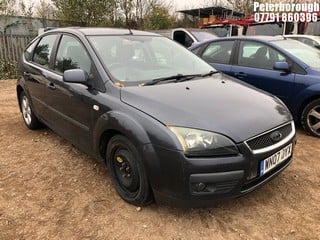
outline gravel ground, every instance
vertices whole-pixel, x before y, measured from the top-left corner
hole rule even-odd
[[[296,146],[292,164],[274,180],[256,191],[240,198],[220,203],[211,208],[189,209],[178,209],[155,204],[142,208],[137,208],[124,202],[113,189],[108,172],[104,165],[87,156],[47,128],[36,131],[27,130],[19,113],[15,93],[15,80],[0,81],[0,232],[0,240],[15,239],[69,239],[216,239],[252,239],[271,240],[294,239],[320,239],[320,211],[319,207],[320,191],[319,173],[320,169],[320,139],[308,136],[299,129],[297,136],[298,142]]]

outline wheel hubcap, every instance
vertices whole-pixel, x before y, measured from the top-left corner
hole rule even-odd
[[[23,96],[22,102],[22,106],[21,107],[24,120],[27,124],[28,125],[30,125],[32,120],[31,117],[31,110],[29,102],[26,96]]]
[[[318,135],[320,135],[320,106],[316,106],[309,112],[307,120],[308,121],[308,125],[313,132]]]

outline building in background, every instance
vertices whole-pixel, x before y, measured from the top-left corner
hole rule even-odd
[[[38,31],[39,28],[54,27],[58,27],[62,26],[61,21],[48,19],[38,18],[26,17],[18,16],[14,16],[0,15],[0,34],[7,35],[37,35]]]

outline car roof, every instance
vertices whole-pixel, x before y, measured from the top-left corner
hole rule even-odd
[[[291,38],[295,37],[296,38],[306,38],[313,39],[318,41],[320,40],[320,36],[309,35],[299,34],[295,34],[293,35],[285,35],[285,37]]]
[[[95,35],[140,35],[161,36],[161,35],[154,33],[143,31],[136,30],[124,28],[112,28],[86,27],[67,27],[65,28],[57,28],[51,29],[47,32],[70,32],[81,34],[86,36]]]
[[[247,40],[252,39],[254,39],[262,41],[267,41],[265,42],[280,40],[285,40],[285,37],[284,37],[280,35],[275,36],[263,35],[253,35],[247,36],[249,35],[244,35],[242,36],[235,36],[220,38],[223,39],[243,39],[241,40],[249,39]]]
[[[261,35],[254,35],[250,36],[245,35],[241,36],[236,36],[224,37],[213,39],[207,40],[203,42],[193,45],[188,49],[193,49],[201,45],[211,42],[215,42],[227,40],[257,40],[261,42],[271,42],[276,41],[287,40],[284,36],[280,35],[275,36]],[[289,39],[292,41],[295,41],[293,40]]]

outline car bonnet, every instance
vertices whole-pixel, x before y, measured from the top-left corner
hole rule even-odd
[[[184,82],[176,83],[165,83],[151,86],[133,87],[125,87],[121,89],[121,100],[125,103],[151,116],[166,125],[194,128],[221,133],[231,138],[236,142],[240,142],[277,126],[291,120],[291,116],[288,110],[280,100],[254,88],[231,79],[222,74],[216,74],[211,77]]]

